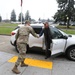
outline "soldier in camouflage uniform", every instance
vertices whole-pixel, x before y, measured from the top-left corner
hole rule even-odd
[[[30,22],[28,21],[26,21],[25,24],[26,25],[20,28],[19,29],[16,35],[17,44],[17,48],[19,51],[19,55],[16,63],[15,64],[14,68],[12,70],[14,73],[19,74],[20,73],[17,67],[20,65],[21,62],[21,67],[28,66],[28,65],[24,63],[26,52],[27,48],[26,50],[27,47],[29,35],[30,33],[34,36],[38,38],[40,37],[35,33],[33,29],[30,25]]]

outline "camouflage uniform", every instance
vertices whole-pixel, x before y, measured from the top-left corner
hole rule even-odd
[[[19,50],[19,54],[18,59],[15,65],[17,65],[17,67],[20,63],[20,62],[24,61],[26,52],[26,49],[27,51],[26,47],[28,43],[29,35],[30,33],[34,36],[38,38],[38,35],[36,34],[31,26],[26,25],[26,26],[20,28],[17,33],[16,35],[17,45],[17,49]]]

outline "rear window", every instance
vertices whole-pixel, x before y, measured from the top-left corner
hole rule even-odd
[[[42,29],[42,26],[32,26],[32,27],[37,34],[41,34],[40,33]],[[19,26],[17,26],[14,30],[18,29],[19,28],[21,27]]]
[[[15,30],[21,27],[18,26],[13,30]]]
[[[42,27],[40,26],[36,27],[32,27],[37,34],[41,34],[40,33],[42,29]]]

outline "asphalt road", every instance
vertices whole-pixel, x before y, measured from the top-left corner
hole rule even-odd
[[[38,69],[38,73],[40,74],[34,74],[35,75],[43,75],[39,73],[41,73],[41,71],[44,71],[44,75],[74,75],[75,73],[75,62],[73,61],[68,60],[65,56],[60,56],[53,58],[44,59],[45,55],[43,54],[45,53],[39,52],[30,51],[27,55],[26,53],[26,57],[29,58],[39,60],[48,61],[53,63],[52,68],[52,69],[47,71],[43,69]],[[18,54],[15,50],[15,49],[10,43],[10,36],[8,36],[0,35],[0,52],[3,52],[11,54],[18,55]],[[31,70],[31,73],[33,70],[37,70],[35,69]],[[30,68],[31,68],[31,67],[30,66]]]

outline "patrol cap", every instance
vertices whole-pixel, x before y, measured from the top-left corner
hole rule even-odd
[[[26,19],[25,24],[30,23],[30,22],[31,21],[27,20]]]

